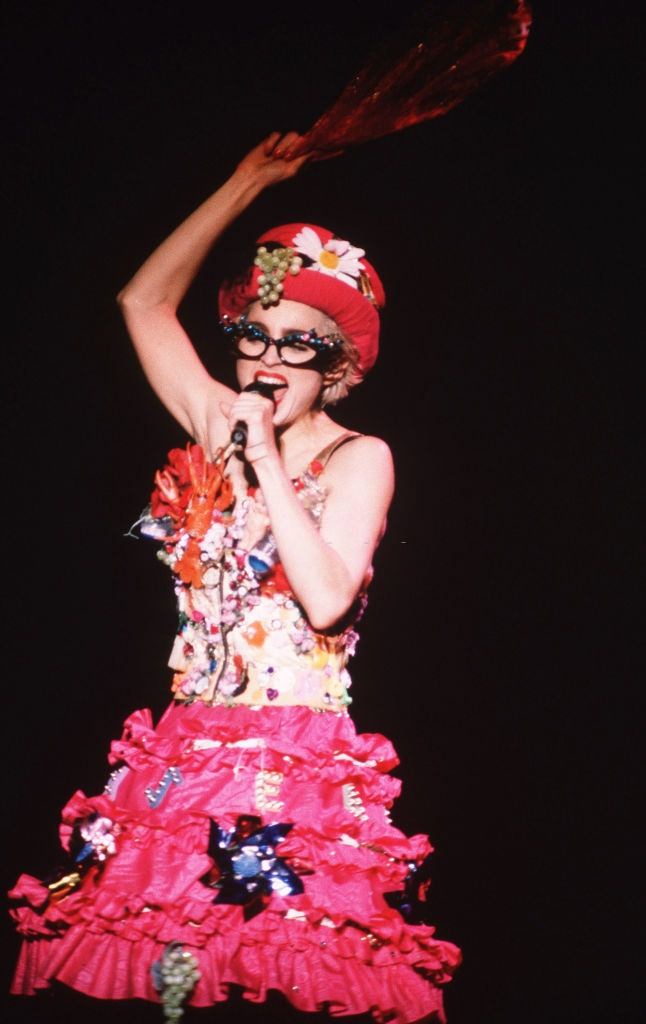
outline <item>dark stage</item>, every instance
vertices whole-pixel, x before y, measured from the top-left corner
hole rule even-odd
[[[374,257],[387,290],[381,360],[364,385],[337,409],[342,424],[387,438],[395,453],[398,487],[352,672],[355,722],[360,730],[385,732],[399,751],[404,788],[393,818],[406,833],[428,832],[436,849],[431,904],[438,935],[461,945],[465,959],[446,995],[449,1024],[632,1024],[638,1017],[638,961],[629,935],[636,902],[635,783],[639,732],[636,719],[637,561],[638,390],[634,208],[637,192],[636,151],[637,28],[643,5],[534,0],[534,28],[522,58],[447,116],[306,168],[296,180],[265,193],[224,238],[191,291],[182,316],[209,368],[231,373],[216,341],[216,284],[233,259],[266,227],[303,218],[359,240]],[[176,622],[171,587],[152,545],[123,537],[150,494],[153,472],[183,435],[148,389],[128,342],[113,298],[154,245],[222,181],[245,151],[275,128],[305,130],[334,98],[369,50],[416,2],[228,8],[181,5],[12,5],[5,85],[10,137],[5,345],[5,569],[7,666],[4,762],[5,890],[23,870],[41,877],[58,859],[58,810],[77,787],[94,794],[105,783],[107,747],[132,709],[166,707],[170,675],[166,663]],[[94,1004],[63,994],[35,1001],[7,1000],[3,1021],[162,1021],[158,1007]],[[187,1012],[185,1021],[292,1021],[292,1011],[275,1004]],[[5,973],[8,977],[18,944],[5,922]]]

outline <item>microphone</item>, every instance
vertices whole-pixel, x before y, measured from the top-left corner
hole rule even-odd
[[[246,392],[256,393],[271,400],[275,406],[274,392],[279,389],[282,385],[259,381],[253,381],[242,390]],[[242,421],[238,421],[235,425],[231,433],[230,441],[232,446],[236,449],[241,450],[246,447],[248,431],[247,424]]]

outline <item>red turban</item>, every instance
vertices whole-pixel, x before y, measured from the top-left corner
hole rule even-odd
[[[279,226],[263,234],[256,242],[271,249],[271,243],[293,250],[294,254],[303,258],[303,266],[295,273],[289,273],[284,277],[281,297],[315,307],[335,321],[339,328],[352,342],[358,350],[361,369],[365,372],[372,367],[377,357],[379,334],[379,309],[385,305],[385,293],[378,275],[361,250],[340,239],[324,228],[302,223]],[[223,284],[219,294],[219,312],[236,320],[252,302],[259,300],[259,278],[263,271],[257,266],[253,266],[246,278]]]

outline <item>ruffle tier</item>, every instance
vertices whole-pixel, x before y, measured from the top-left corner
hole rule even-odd
[[[52,900],[46,884],[24,874],[10,895],[18,903],[13,914],[25,938],[12,990],[29,995],[57,980],[95,998],[159,1000],[150,972],[170,942],[179,942],[197,958],[201,976],[187,1002],[200,1007],[226,1000],[230,984],[241,986],[249,1000],[260,1002],[275,988],[303,1011],[326,1009],[333,1017],[371,1012],[376,1020],[407,1024],[427,1017],[444,1021],[441,986],[449,980],[461,957],[455,945],[435,939],[433,927],[408,924],[383,896],[402,887],[411,863],[418,863],[432,850],[425,836],[407,838],[390,823],[388,812],[401,784],[387,773],[398,761],[390,742],[378,734],[357,735],[349,717],[297,707],[276,708],[212,707],[197,704],[170,707],[155,730],[149,711],[138,711],[126,721],[122,738],[112,744],[110,762],[117,766],[104,795],[90,798],[78,791],[64,809],[60,840],[68,849],[74,825],[95,813],[114,823],[116,853],[88,869],[78,887],[62,899]],[[304,891],[290,896],[273,892],[265,908],[249,918],[242,906],[214,902],[218,892],[205,881],[214,863],[208,852],[211,823],[230,831],[244,814],[260,817],[263,827],[277,822],[293,826],[277,850],[280,858],[298,874]]]

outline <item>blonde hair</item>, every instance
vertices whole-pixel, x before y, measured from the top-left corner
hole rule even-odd
[[[363,379],[364,374],[360,366],[360,356],[358,350],[352,341],[339,328],[335,321],[327,317],[323,330],[327,333],[338,335],[342,340],[342,346],[337,359],[327,372],[334,374],[335,370],[342,366],[343,370],[339,377],[323,387],[320,397],[320,406],[334,405],[347,396],[351,388],[360,383]]]

